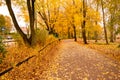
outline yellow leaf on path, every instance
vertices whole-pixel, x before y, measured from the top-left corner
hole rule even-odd
[[[88,80],[88,78],[86,77],[84,78],[82,79],[84,80]]]
[[[0,78],[3,80],[5,80],[5,77],[3,76]]]
[[[105,72],[103,73],[104,75],[109,73],[110,72]]]

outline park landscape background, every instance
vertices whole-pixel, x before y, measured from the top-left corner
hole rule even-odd
[[[0,72],[2,72],[11,67],[16,68],[9,72],[11,73],[8,72],[0,78],[4,80],[9,79],[14,79],[14,78],[18,79],[21,77],[25,77],[23,78],[28,79],[33,76],[28,76],[29,72],[34,72],[29,74],[35,76],[35,75],[39,75],[39,77],[41,73],[48,68],[56,56],[56,52],[58,49],[58,52],[60,47],[59,45],[63,42],[61,41],[68,40],[66,43],[72,40],[79,44],[80,44],[80,46],[92,49],[98,51],[98,53],[103,55],[107,57],[112,60],[114,60],[118,62],[120,62],[120,20],[119,22],[120,16],[120,1],[118,0],[64,0],[16,0],[18,1],[12,0],[0,0],[0,6],[7,6],[9,14],[9,15],[0,14]],[[18,67],[16,65],[20,62],[34,55],[38,57],[37,58],[33,57],[33,58],[27,61]],[[19,72],[28,73],[27,76],[19,76],[17,75]],[[36,69],[40,70],[40,73],[35,73]],[[28,67],[24,69],[25,66],[29,66],[29,69]],[[18,10],[17,14],[16,12],[16,7]],[[35,66],[37,66],[33,69],[31,68]],[[18,23],[22,21],[23,23]]]

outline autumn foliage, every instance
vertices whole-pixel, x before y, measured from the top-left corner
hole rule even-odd
[[[108,0],[110,1],[104,0],[15,0],[0,0],[0,6],[7,6],[10,16],[4,16],[0,14],[0,36],[4,37],[9,36],[13,37],[12,38],[11,40],[5,38],[2,40],[0,40],[0,72],[1,72],[11,67],[15,68],[13,70],[0,77],[0,79],[4,80],[11,79],[9,80],[18,79],[20,80],[25,79],[29,80],[34,78],[34,76],[36,80],[43,76],[47,78],[46,73],[43,72],[48,68],[49,68],[52,61],[56,56],[55,51],[59,49],[59,44],[58,39],[60,40],[59,41],[63,39],[72,39],[80,44],[80,46],[90,48],[95,50],[103,55],[115,60],[120,61],[120,48],[118,47],[120,43],[120,20],[119,22],[120,14],[120,8],[119,10],[120,1],[118,0]],[[16,68],[16,64],[31,56],[34,55],[36,56],[34,57],[28,61],[27,61],[20,66]],[[12,44],[8,46],[5,46],[3,42],[5,41],[8,40],[8,42],[15,41],[15,44]],[[24,20],[25,26],[21,26],[19,23],[20,20]],[[14,7],[16,7],[19,9],[19,13],[14,12]],[[13,25],[16,31],[12,33],[11,32],[11,28],[14,28],[12,27]],[[3,25],[8,31],[8,35],[3,29]],[[22,27],[26,29],[26,31],[22,30]],[[47,47],[44,47],[49,44],[51,44]],[[45,75],[40,75],[43,73]],[[87,78],[84,79],[87,80]],[[53,42],[55,43],[50,43]],[[67,40],[66,41],[67,44]]]

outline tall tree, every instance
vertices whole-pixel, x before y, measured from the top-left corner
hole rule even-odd
[[[6,4],[12,19],[15,27],[17,31],[21,36],[24,42],[27,46],[32,46],[36,43],[34,43],[35,39],[34,41],[35,37],[35,33],[34,24],[35,16],[34,18],[35,14],[34,16],[35,12],[34,8],[35,0],[26,0],[26,2],[28,10],[29,17],[30,29],[31,33],[29,37],[22,31],[16,19],[15,14],[12,8],[11,0],[5,0]]]
[[[83,0],[83,16],[82,29],[82,35],[84,43],[85,44],[87,44],[86,32],[85,28],[86,22],[86,18],[85,20],[86,16],[87,9],[86,6],[86,0]]]
[[[115,32],[114,25],[114,19],[112,13],[110,17],[112,18],[110,18],[110,22],[108,22],[109,26],[108,25],[108,29],[110,33],[110,42],[114,42],[114,30]]]
[[[98,35],[97,31],[94,32],[95,38],[95,42],[98,42]],[[98,0],[96,2],[96,12],[98,12],[99,3]],[[98,25],[98,22],[96,20],[95,24]]]
[[[103,17],[103,22],[104,32],[105,36],[106,44],[108,44],[107,32],[106,25],[105,18],[104,5],[103,0],[101,0],[102,11]]]
[[[78,13],[77,12],[76,10],[74,13],[73,11],[72,21],[72,25],[74,32],[74,41],[77,41],[76,29],[75,22],[74,14]],[[72,0],[73,4],[73,7],[76,8],[77,8],[75,2],[75,0]]]

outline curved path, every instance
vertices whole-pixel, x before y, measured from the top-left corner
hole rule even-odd
[[[111,59],[110,59],[106,57],[101,54],[100,55],[97,51],[87,48],[86,48],[77,43],[70,40],[65,40],[61,42],[60,46],[58,51],[56,51],[56,54],[58,54],[55,60],[47,71],[44,71],[40,80],[120,80],[120,63]]]

